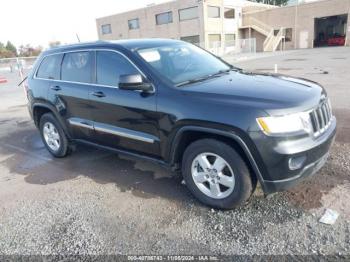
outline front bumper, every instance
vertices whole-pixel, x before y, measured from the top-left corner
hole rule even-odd
[[[264,173],[262,181],[260,181],[265,194],[270,194],[275,192],[282,191],[294,186],[304,179],[313,175],[319,170],[321,169],[326,162],[330,148],[335,138],[336,130],[336,120],[334,116],[330,126],[326,132],[316,139],[311,137],[293,138],[281,138],[263,137],[262,133],[256,141],[257,148],[261,156]],[[305,158],[305,159],[301,167],[293,171],[290,167],[290,160],[300,157]]]

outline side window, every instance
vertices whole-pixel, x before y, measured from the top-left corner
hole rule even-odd
[[[60,67],[62,59],[62,55],[52,55],[45,57],[41,63],[37,73],[36,77],[46,79],[60,80]]]
[[[61,72],[62,80],[67,81],[79,82],[86,83],[92,83],[92,74],[93,60],[91,52],[80,52],[66,53],[63,59]]]
[[[96,73],[97,79],[97,84],[117,87],[119,82],[119,76],[127,74],[138,74],[139,72],[126,58],[119,54],[114,52],[108,51],[97,51],[96,63],[97,63]]]

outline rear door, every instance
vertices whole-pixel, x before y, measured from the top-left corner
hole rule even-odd
[[[148,94],[136,91],[122,90],[118,89],[119,76],[127,74],[142,74],[131,61],[119,52],[104,50],[98,50],[96,53],[96,84],[90,96],[92,109],[91,111],[94,122],[96,134],[95,138],[97,143],[111,147],[133,151],[136,153],[142,152],[152,156],[159,156],[158,116],[156,112],[156,93]]]
[[[56,54],[54,55],[49,55],[43,58],[40,64],[34,77],[33,85],[36,88],[32,88],[31,91],[37,102],[43,102],[47,101],[47,98],[50,88],[55,85],[56,81],[60,81],[60,68],[62,60],[63,54]]]
[[[92,89],[91,83],[92,85],[94,61],[93,52],[89,51],[81,51],[77,52],[69,52],[62,54],[62,58],[60,74],[60,80],[50,83],[49,93],[48,97],[50,101],[56,108],[60,115],[66,123],[70,133],[74,139],[81,139],[88,140],[94,133],[91,117],[89,110],[90,106],[89,101],[89,94]]]

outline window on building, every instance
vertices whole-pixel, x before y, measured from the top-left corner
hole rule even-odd
[[[208,6],[208,17],[211,18],[220,18],[220,7],[212,6]]]
[[[139,29],[139,19],[137,18],[138,19],[134,19],[128,20],[128,24],[129,30],[138,29]]]
[[[119,83],[119,79],[120,75],[131,74],[139,74],[138,70],[124,57],[117,53],[109,51],[97,51],[96,64],[96,70],[97,84],[117,87]]]
[[[199,45],[200,41],[200,39],[199,35],[193,35],[195,36],[191,36],[181,37],[180,40],[194,44]]]
[[[105,24],[101,26],[102,33],[103,35],[107,34],[111,34],[112,33],[111,24]]]
[[[292,35],[293,29],[291,28],[287,28],[283,29],[285,30],[285,41],[288,42],[292,41]],[[277,36],[280,31],[280,29],[275,29],[274,31],[274,35]]]
[[[209,43],[209,47],[211,48],[215,47],[219,47],[221,44],[221,35],[219,34],[209,34],[208,37]]]
[[[235,34],[225,34],[225,45],[226,47],[230,47],[235,46]]]
[[[190,7],[192,8],[180,9],[179,12],[179,20],[181,21],[193,19],[198,18],[198,7]]]
[[[229,8],[225,8],[224,13],[224,18],[227,19],[234,19],[235,17],[235,9]]]
[[[57,80],[61,79],[60,78],[60,67],[62,59],[62,55],[50,55],[43,59],[42,63],[41,63],[36,76],[39,78]]]
[[[285,41],[288,42],[292,41],[293,35],[293,29],[291,28],[286,28],[285,31]]]
[[[85,83],[92,83],[92,69],[93,61],[92,57],[91,52],[82,52],[66,53],[63,59],[61,72],[62,76],[62,80],[69,81]]]
[[[156,15],[156,24],[159,25],[171,23],[173,22],[173,18],[171,10],[170,12],[167,12],[159,14]]]

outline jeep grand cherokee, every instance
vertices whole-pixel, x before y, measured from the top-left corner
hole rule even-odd
[[[79,44],[54,48],[43,52],[37,61],[25,84],[30,112],[48,151],[56,157],[64,157],[71,152],[74,144],[79,142],[154,161],[181,173],[190,191],[202,202],[216,208],[229,209],[240,205],[249,199],[259,181],[265,194],[286,189],[318,171],[324,165],[335,134],[336,124],[326,92],[318,83],[282,75],[262,74],[247,72],[230,65],[200,48],[182,41],[159,39],[144,39]]]

